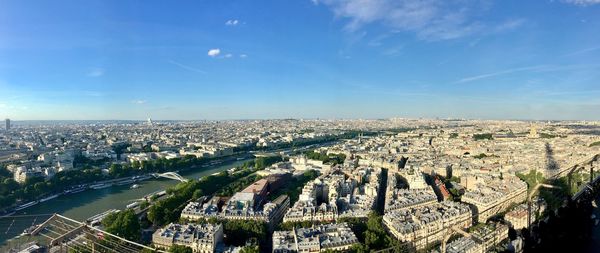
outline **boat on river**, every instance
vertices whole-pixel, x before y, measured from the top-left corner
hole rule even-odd
[[[64,193],[67,194],[72,194],[81,192],[85,190],[87,188],[82,186],[82,187],[75,188],[73,189],[67,190],[66,189]]]
[[[102,189],[112,186],[112,184],[102,183],[98,184],[95,184],[90,186],[90,188],[95,189],[95,190]]]
[[[39,201],[31,201],[33,202],[29,202],[19,206],[16,209],[15,207],[15,211],[19,211],[30,207],[35,205],[39,203]]]
[[[31,234],[34,230],[38,228],[39,225],[33,225],[29,227],[24,230],[21,234],[21,236],[31,235]]]
[[[11,211],[9,212],[5,212],[7,213],[0,214],[0,218],[3,218],[8,217],[16,213],[15,211]]]
[[[135,202],[128,204],[126,207],[126,208],[131,209],[136,207],[141,203],[137,202]]]
[[[87,219],[86,221],[89,225],[94,226],[100,225],[103,219],[109,215],[113,213],[117,213],[121,211],[117,209],[111,209],[106,211],[95,215]]]
[[[117,183],[116,184],[120,186],[130,184],[134,182],[134,179],[128,179],[121,181]]]
[[[43,198],[39,201],[41,202],[44,202],[58,197],[59,196],[61,195],[59,194],[55,194],[50,196],[49,196],[45,198]]]

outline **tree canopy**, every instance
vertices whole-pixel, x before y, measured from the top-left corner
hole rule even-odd
[[[107,216],[102,220],[102,224],[106,231],[113,234],[126,238],[126,239],[136,241],[140,239],[140,225],[139,220],[135,213],[132,209],[128,209],[117,213],[113,213]]]
[[[169,252],[172,253],[191,253],[193,252],[192,248],[186,246],[178,245],[174,244],[176,245],[172,245],[169,249]]]
[[[493,140],[493,137],[491,133],[483,133],[481,134],[475,134],[473,135],[473,139],[477,141],[478,140]]]

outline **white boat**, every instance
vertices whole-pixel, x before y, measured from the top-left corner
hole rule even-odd
[[[15,211],[19,211],[24,209],[35,205],[39,203],[39,201],[31,201],[33,202],[29,202],[25,204],[21,205],[16,208],[15,207]]]
[[[90,186],[90,188],[95,189],[95,190],[102,189],[112,186],[112,184],[107,184],[102,183],[98,184],[95,184]]]
[[[125,207],[129,209],[137,207],[139,204],[139,202],[134,202],[129,204]]]
[[[150,175],[145,175],[143,176],[139,176],[134,180],[137,182],[147,180],[153,177]]]
[[[34,225],[30,226],[31,227],[25,229],[21,234],[21,236],[23,236],[30,235],[34,230],[38,228],[38,225]]]
[[[94,226],[100,225],[102,220],[107,216],[113,213],[117,213],[121,211],[117,209],[111,209],[109,210],[108,210],[99,214],[97,214],[87,219],[86,221],[89,225]]]
[[[125,185],[130,184],[134,182],[134,180],[130,179],[126,179],[128,180],[124,180],[117,183],[117,185]]]
[[[161,197],[162,196],[166,195],[166,191],[164,190],[157,192],[156,195],[157,196]]]
[[[11,211],[13,212],[6,213],[1,216],[0,217],[1,218],[9,217],[10,216],[16,213],[15,211]]]
[[[595,208],[598,208],[597,204],[595,200],[595,198],[592,202],[592,206]]]
[[[57,194],[54,194],[54,195],[49,196],[40,200],[40,202],[44,202],[55,198],[61,195]]]
[[[83,188],[78,188],[67,191],[67,193],[68,193],[72,194],[81,192],[85,190],[85,188],[81,187]]]
[[[141,186],[137,184],[133,184],[130,188],[131,189],[136,189],[140,187]]]

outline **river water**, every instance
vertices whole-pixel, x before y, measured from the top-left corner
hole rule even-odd
[[[131,185],[115,186],[97,190],[90,189],[76,194],[64,195],[59,197],[39,204],[16,213],[14,217],[10,217],[0,218],[0,244],[4,244],[9,239],[18,235],[26,228],[34,224],[38,224],[49,218],[51,214],[58,213],[70,218],[83,221],[92,216],[110,209],[125,209],[126,205],[151,193],[163,190],[178,183],[178,181],[167,179],[152,179],[137,183],[140,187],[136,189],[130,189]],[[243,160],[225,162],[214,166],[181,172],[180,175],[186,178],[193,179],[197,179],[201,177],[226,170],[239,165],[252,159],[247,159]]]

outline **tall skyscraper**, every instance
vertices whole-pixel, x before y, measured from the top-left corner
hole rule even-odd
[[[10,119],[7,118],[5,121],[5,129],[8,130],[10,129]]]

